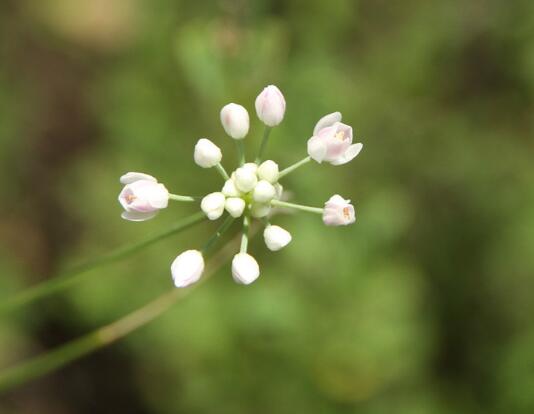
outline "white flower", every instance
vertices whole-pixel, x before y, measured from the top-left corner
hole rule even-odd
[[[265,242],[268,248],[272,251],[277,251],[281,249],[290,243],[292,239],[291,235],[288,231],[284,229],[279,226],[273,225],[268,225],[265,229],[263,234]]]
[[[333,195],[326,203],[323,212],[323,222],[328,226],[338,226],[351,224],[355,222],[355,212],[354,207],[350,204],[350,200],[345,200],[339,195]]]
[[[231,137],[235,139],[243,139],[247,135],[249,128],[249,116],[247,110],[242,106],[234,103],[230,103],[223,107],[220,114],[221,122],[226,133]]]
[[[240,252],[232,259],[232,277],[238,283],[248,285],[256,280],[260,274],[259,266],[254,257],[247,253],[248,241],[248,230],[252,219],[267,223],[263,235],[267,249],[278,252],[292,241],[292,235],[282,227],[270,224],[266,217],[278,210],[284,212],[290,209],[322,214],[323,222],[329,226],[347,225],[355,222],[355,210],[352,204],[338,195],[333,196],[320,208],[287,202],[292,192],[284,190],[278,181],[281,176],[285,176],[313,159],[318,163],[327,162],[333,165],[340,165],[348,162],[358,155],[362,148],[362,143],[354,144],[352,127],[341,122],[342,116],[338,111],[322,117],[316,124],[313,133],[307,144],[308,156],[281,171],[277,163],[271,160],[246,163],[245,150],[242,142],[237,142],[239,165],[230,175],[221,165],[222,157],[221,149],[207,138],[198,139],[194,149],[194,162],[203,169],[215,167],[225,181],[220,191],[208,194],[202,198],[200,205],[202,212],[191,217],[190,222],[196,222],[195,217],[206,215],[209,220],[218,220],[224,213],[226,219],[205,246],[211,247],[231,225],[234,219],[243,216],[243,232]],[[128,220],[138,221],[150,219],[161,209],[166,207],[170,199],[183,202],[195,202],[196,197],[185,195],[172,194],[152,176],[131,171],[120,178],[124,187],[119,196],[119,200],[125,211],[122,216]],[[279,125],[284,119],[286,107],[285,97],[275,85],[269,85],[256,97],[255,108],[259,118],[266,126],[258,157],[262,159],[270,128]],[[187,287],[201,278],[205,266],[202,250],[188,250],[177,256],[170,267],[175,287]],[[220,119],[225,132],[235,140],[243,140],[248,133],[250,125],[249,114],[243,106],[230,102],[220,110]]]
[[[273,127],[281,123],[284,117],[286,106],[285,98],[279,89],[274,85],[269,85],[258,95],[255,102],[255,106],[258,117],[262,122],[268,126]]]
[[[241,216],[242,215],[246,205],[245,201],[241,198],[235,197],[230,197],[226,199],[225,206],[226,211],[233,217],[236,218]]]
[[[122,214],[122,218],[132,221],[142,221],[147,220],[155,216],[159,210],[167,207],[169,197],[169,193],[163,184],[158,183],[154,177],[143,173],[134,172],[130,172],[120,177],[120,182],[125,185],[119,195],[118,199],[125,211]]]
[[[239,191],[235,185],[234,179],[230,179],[225,182],[225,183],[221,191],[227,197],[237,197],[241,196]]]
[[[261,180],[265,180],[272,184],[274,184],[277,182],[279,173],[279,167],[277,163],[271,160],[266,160],[258,167],[257,174]]]
[[[258,203],[256,202],[251,205],[250,213],[251,212],[252,217],[257,218],[267,217],[271,210],[271,208],[270,204]]]
[[[347,163],[357,156],[363,147],[362,143],[352,144],[353,137],[352,128],[348,125],[341,123],[341,115],[338,111],[320,119],[314,129],[314,135],[308,141],[308,155],[313,159],[319,163],[326,161],[333,165],[341,165]]]
[[[238,168],[235,172],[235,184],[238,190],[243,191],[241,192],[247,193],[253,190],[257,183],[257,177],[255,171],[250,167],[243,167]]]
[[[259,266],[256,260],[250,255],[246,253],[239,253],[234,256],[232,263],[232,275],[234,280],[238,283],[247,285],[255,281],[260,275]]]
[[[252,173],[257,174],[258,166],[256,163],[250,162],[249,163],[245,163],[242,167],[243,168],[250,170]]]
[[[219,192],[215,192],[207,195],[202,199],[201,204],[201,208],[202,210],[210,220],[215,220],[219,218],[223,214],[225,205],[225,197],[223,193]]]
[[[222,158],[222,153],[219,147],[218,147],[212,142],[208,139],[204,138],[200,138],[195,146],[194,155],[194,159],[196,164],[203,168],[210,168],[216,165],[221,162]]]
[[[276,194],[276,190],[274,186],[265,180],[260,180],[255,187],[253,191],[253,197],[254,201],[261,203],[265,203],[269,202],[274,198]]]
[[[174,283],[176,287],[180,288],[188,286],[198,281],[200,278],[204,270],[204,260],[200,251],[196,250],[187,250],[176,257],[171,266],[171,271]]]
[[[275,198],[278,199],[282,199],[283,190],[283,186],[280,184],[278,183],[274,185],[276,191],[276,195]]]

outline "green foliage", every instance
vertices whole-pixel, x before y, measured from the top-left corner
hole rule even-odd
[[[218,173],[197,168],[191,160],[195,141],[207,136],[223,148],[223,163],[229,169],[236,161],[234,146],[219,124],[219,109],[230,100],[246,106],[251,114],[251,133],[246,140],[248,159],[256,153],[263,131],[253,112],[254,99],[263,86],[274,82],[286,95],[287,111],[284,122],[272,131],[266,155],[280,162],[281,169],[306,156],[306,143],[319,116],[339,109],[365,147],[357,159],[342,168],[310,163],[287,177],[284,184],[300,203],[315,205],[337,192],[356,203],[357,223],[349,228],[325,228],[316,215],[279,216],[276,221],[293,234],[293,242],[278,254],[267,251],[260,236],[249,243],[263,274],[248,288],[232,282],[228,265],[158,321],[108,350],[34,384],[39,412],[113,411],[113,398],[131,404],[123,412],[179,413],[422,413],[531,413],[534,409],[534,339],[533,178],[534,10],[533,1],[358,1],[344,0],[200,2],[163,0],[102,2],[76,0],[81,4],[107,4],[105,29],[78,11],[69,16],[79,23],[66,29],[50,13],[61,8],[58,0],[46,18],[32,7],[0,7],[0,68],[0,153],[3,214],[1,219],[0,284],[3,302],[17,290],[72,264],[161,229],[194,212],[194,206],[176,203],[150,222],[134,224],[120,219],[118,176],[129,170],[148,172],[179,194],[203,195],[222,185]],[[60,298],[27,308],[1,324],[0,362],[5,365],[99,327],[144,304],[171,286],[169,264],[181,250],[200,247],[218,225],[206,223],[146,250],[126,262],[102,270]],[[81,374],[84,380],[68,387],[72,399],[58,399],[61,385]],[[118,390],[111,399],[97,384],[108,380]],[[32,389],[11,396],[21,408]],[[116,357],[127,361],[128,371],[123,373]],[[65,329],[55,338],[51,326]],[[131,8],[127,14],[111,3]]]

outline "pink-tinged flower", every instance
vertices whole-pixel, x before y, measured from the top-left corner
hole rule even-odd
[[[352,127],[341,122],[341,113],[337,112],[325,116],[319,120],[314,129],[314,134],[308,141],[308,155],[313,159],[319,163],[326,161],[333,165],[341,165],[350,161],[358,155],[363,146],[362,143],[352,144],[353,136]]]
[[[323,212],[323,221],[325,225],[330,226],[338,226],[351,224],[355,222],[355,212],[354,207],[350,204],[350,200],[345,200],[339,195],[333,195],[326,203]]]
[[[238,283],[247,285],[255,281],[259,277],[260,273],[259,266],[256,260],[250,255],[246,253],[242,252],[235,255],[232,262],[232,275],[234,280]]]
[[[176,287],[181,288],[186,287],[198,281],[200,278],[204,270],[204,260],[201,252],[197,250],[187,250],[176,257],[171,266],[171,271],[173,280]]]
[[[286,106],[285,98],[279,89],[274,85],[269,85],[258,95],[255,102],[255,106],[258,117],[263,123],[270,127],[276,126],[280,124],[284,117]]]
[[[125,211],[122,214],[122,218],[132,221],[142,221],[147,220],[155,216],[159,210],[167,207],[169,197],[169,193],[163,184],[157,182],[155,178],[147,174],[135,172],[130,172],[120,177],[120,182],[126,185],[119,195],[118,199]]]

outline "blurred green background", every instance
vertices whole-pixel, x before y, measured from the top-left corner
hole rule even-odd
[[[250,155],[258,147],[262,128],[254,113],[253,101],[265,84],[276,83],[287,97],[285,121],[272,134],[267,155],[284,167],[306,156],[306,142],[318,117],[339,109],[365,148],[357,159],[343,167],[309,164],[284,180],[298,202],[319,206],[335,192],[353,200],[358,214],[355,226],[328,229],[314,215],[279,216],[275,221],[293,234],[293,244],[279,253],[268,252],[259,236],[250,244],[263,275],[248,288],[233,283],[228,265],[164,316],[124,340],[0,398],[1,413],[358,413],[363,414],[534,413],[534,140],[534,2],[530,0],[404,0],[196,1],[164,0],[3,0],[0,4],[0,300],[81,261],[160,229],[193,212],[195,206],[174,203],[151,222],[131,223],[120,219],[118,176],[127,171],[143,171],[158,177],[174,193],[203,195],[221,186],[219,175],[196,167],[191,156],[196,139],[208,136],[222,148],[226,167],[235,165],[234,146],[219,124],[219,108],[231,101],[243,104],[251,112],[251,132],[246,141]],[[86,281],[62,294],[14,312],[0,321],[0,368],[64,343],[136,309],[171,287],[169,264],[179,252],[202,245],[218,225],[206,222],[115,265],[93,271]]]

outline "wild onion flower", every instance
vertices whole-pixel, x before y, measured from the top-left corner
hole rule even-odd
[[[326,226],[340,226],[355,223],[355,207],[337,193],[325,202],[324,208],[311,207],[288,202],[283,199],[284,191],[279,181],[293,171],[312,160],[319,163],[327,162],[333,165],[342,165],[354,159],[364,146],[360,143],[354,144],[352,127],[341,122],[342,117],[339,111],[326,115],[317,122],[307,145],[308,157],[282,170],[274,160],[262,160],[272,127],[282,123],[286,108],[286,101],[281,91],[275,85],[269,85],[256,97],[255,106],[258,117],[265,125],[263,137],[255,162],[246,162],[243,142],[249,131],[249,114],[243,106],[231,102],[223,107],[220,114],[221,123],[227,135],[234,139],[238,150],[239,164],[229,175],[222,165],[222,151],[208,138],[200,138],[194,148],[194,162],[202,168],[215,168],[223,178],[219,191],[212,192],[201,198],[200,208],[208,220],[217,220],[227,213],[226,218],[212,238],[199,250],[188,250],[178,255],[171,265],[172,278],[176,287],[186,287],[200,280],[204,269],[204,255],[230,226],[235,219],[242,218],[242,236],[240,250],[234,257],[231,265],[233,279],[238,283],[247,285],[255,281],[260,275],[260,268],[255,258],[248,253],[249,228],[252,220],[257,218],[264,226],[263,236],[267,249],[277,251],[288,245],[292,239],[290,232],[270,222],[277,208],[286,208],[320,214]],[[124,209],[123,218],[132,221],[142,221],[153,217],[161,209],[166,208],[169,200],[192,202],[199,201],[194,197],[172,194],[152,176],[146,174],[130,172],[121,177],[121,183],[125,185],[119,196],[119,200]]]
[[[130,172],[120,177],[120,182],[125,185],[119,196],[119,201],[125,210],[122,214],[122,218],[132,221],[142,221],[147,220],[155,216],[159,210],[167,207],[169,197],[169,193],[163,184],[158,183],[154,177],[143,173]]]

